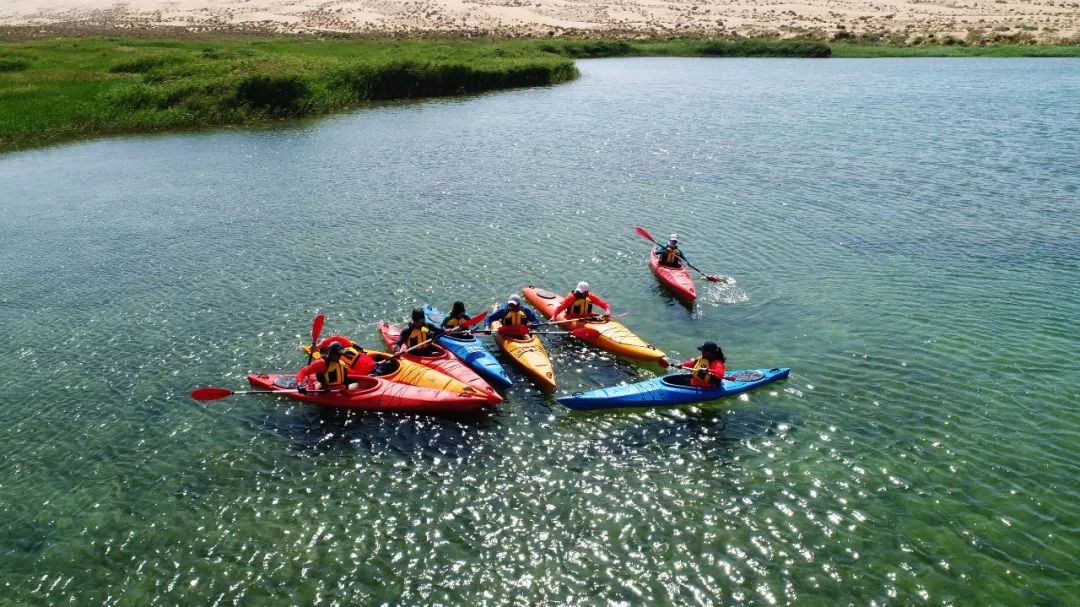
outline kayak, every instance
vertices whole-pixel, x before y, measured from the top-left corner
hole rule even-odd
[[[609,319],[605,321],[581,321],[563,324],[564,329],[571,330],[582,328],[596,329],[579,338],[588,343],[626,358],[657,363],[666,368],[667,364],[664,352],[647,343],[620,323],[614,320]],[[549,291],[529,285],[522,290],[525,296],[541,314],[548,318],[561,301],[561,297]],[[565,311],[553,320],[566,320]]]
[[[649,266],[662,284],[673,292],[678,298],[687,303],[693,303],[696,298],[696,288],[692,277],[684,264],[677,268],[666,267],[659,263],[659,257],[649,252]]]
[[[467,412],[493,406],[489,399],[472,391],[466,394],[456,393],[426,387],[409,385],[386,380],[379,377],[363,376],[350,381],[358,387],[344,392],[299,394],[289,391],[296,388],[295,376],[291,374],[248,374],[248,380],[253,388],[277,392],[294,399],[322,406],[372,411],[382,411],[434,413]]]
[[[444,348],[433,343],[419,351],[406,354],[400,357],[437,370],[474,388],[484,393],[493,405],[503,401],[502,397],[480,376],[461,361],[452,355]],[[379,328],[382,339],[388,346],[392,347],[396,344],[401,331],[400,327],[383,322],[379,322]]]
[[[729,372],[719,386],[712,388],[690,387],[690,374],[675,374],[638,383],[594,390],[556,399],[561,403],[573,410],[587,410],[611,408],[671,406],[692,403],[699,403],[739,394],[788,377],[790,368],[772,368]]]
[[[549,392],[554,390],[556,385],[554,372],[548,355],[538,336],[531,334],[527,337],[513,337],[499,334],[498,329],[501,325],[500,321],[495,321],[491,323],[492,334],[497,344],[521,366],[534,380],[541,389]]]
[[[472,334],[467,333],[458,335],[444,335],[436,338],[435,342],[442,346],[465,363],[487,381],[497,387],[504,388],[511,386],[512,381],[503,367],[483,343]],[[426,304],[423,308],[427,321],[437,326],[441,324],[446,315],[432,306]]]
[[[366,352],[378,363],[382,363],[378,373],[372,375],[388,381],[423,387],[433,388],[454,393],[461,393],[472,392],[478,395],[486,395],[474,388],[433,368],[399,357],[395,359],[388,353],[367,350]],[[306,353],[311,354],[311,346],[306,345],[302,348]],[[316,352],[313,358],[318,358],[320,353]]]

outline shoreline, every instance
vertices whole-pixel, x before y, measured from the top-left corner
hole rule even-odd
[[[554,85],[577,78],[574,59],[612,57],[771,57],[804,58],[1019,56],[1080,57],[1080,45],[978,45],[895,46],[792,40],[733,38],[673,38],[631,39],[570,38],[481,39],[473,38],[363,38],[333,39],[311,36],[271,36],[229,33],[149,35],[138,37],[52,37],[0,43],[0,117],[0,153],[104,136],[264,124],[280,120],[317,117],[376,103],[475,94],[521,87]]]

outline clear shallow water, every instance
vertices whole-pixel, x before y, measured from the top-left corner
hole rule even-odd
[[[717,60],[637,59],[581,62],[583,79],[569,85],[365,111],[281,128],[104,140],[0,156],[0,325],[6,354],[0,362],[0,602],[50,604],[620,604],[1075,604],[1080,535],[1080,416],[1075,407],[1080,301],[1080,62],[1073,60]],[[530,282],[562,292],[584,277],[614,305],[634,331],[680,358],[707,336],[723,343],[731,368],[790,365],[792,379],[741,399],[676,410],[572,414],[522,380],[495,415],[462,419],[350,414],[254,396],[198,405],[187,394],[199,384],[242,388],[248,371],[295,370],[314,314],[328,313],[327,330],[377,344],[376,321],[403,318],[415,304],[465,298],[476,311]],[[661,236],[676,230],[695,266],[739,280],[731,289],[707,284],[693,311],[672,300],[648,272],[634,224]],[[657,370],[617,361],[575,343],[549,338],[562,391],[648,378]]]

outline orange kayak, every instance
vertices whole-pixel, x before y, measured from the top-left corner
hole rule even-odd
[[[433,343],[419,351],[399,357],[437,370],[474,388],[485,394],[492,404],[500,403],[503,399],[488,383],[469,367],[441,346]],[[379,322],[379,328],[382,339],[388,346],[393,347],[396,343],[401,331],[400,327],[383,322]]]
[[[460,394],[470,393],[487,398],[486,394],[468,385],[437,370],[406,359],[402,357],[393,360],[391,354],[382,352],[367,350],[366,352],[377,362],[390,361],[376,377],[393,382],[435,389]],[[311,356],[311,345],[305,345],[302,349]],[[318,359],[320,353],[316,351],[313,356]]]
[[[617,321],[609,319],[605,321],[580,321],[564,323],[562,326],[568,330],[583,328],[593,329],[579,339],[620,356],[636,360],[654,362],[666,367],[667,363],[664,352],[646,342]],[[550,319],[554,310],[563,298],[554,293],[538,287],[528,286],[522,290],[526,298],[541,314]],[[566,320],[565,312],[560,312],[559,317],[552,320]]]

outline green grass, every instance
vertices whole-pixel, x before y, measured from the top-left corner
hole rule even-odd
[[[827,44],[815,41],[689,38],[642,40],[533,39],[515,40],[341,40],[223,37],[203,39],[158,39],[74,38],[0,43],[0,152],[99,135],[242,124],[324,114],[376,101],[473,94],[514,87],[550,85],[577,78],[574,58],[633,56],[779,57],[1016,56],[1080,56],[1080,46],[966,46],[902,47],[868,44]]]
[[[577,77],[577,71],[569,58],[516,44],[420,41],[402,42],[331,42],[265,39],[233,41],[186,41],[79,39],[0,44],[0,151],[96,135],[259,122],[276,119],[323,114],[372,101],[469,94],[514,87],[557,84]]]
[[[833,52],[833,57],[844,58],[935,57],[1080,57],[1080,45],[1028,45],[1012,44],[990,45],[966,45],[962,44],[919,46],[899,46],[832,42],[830,46]]]

